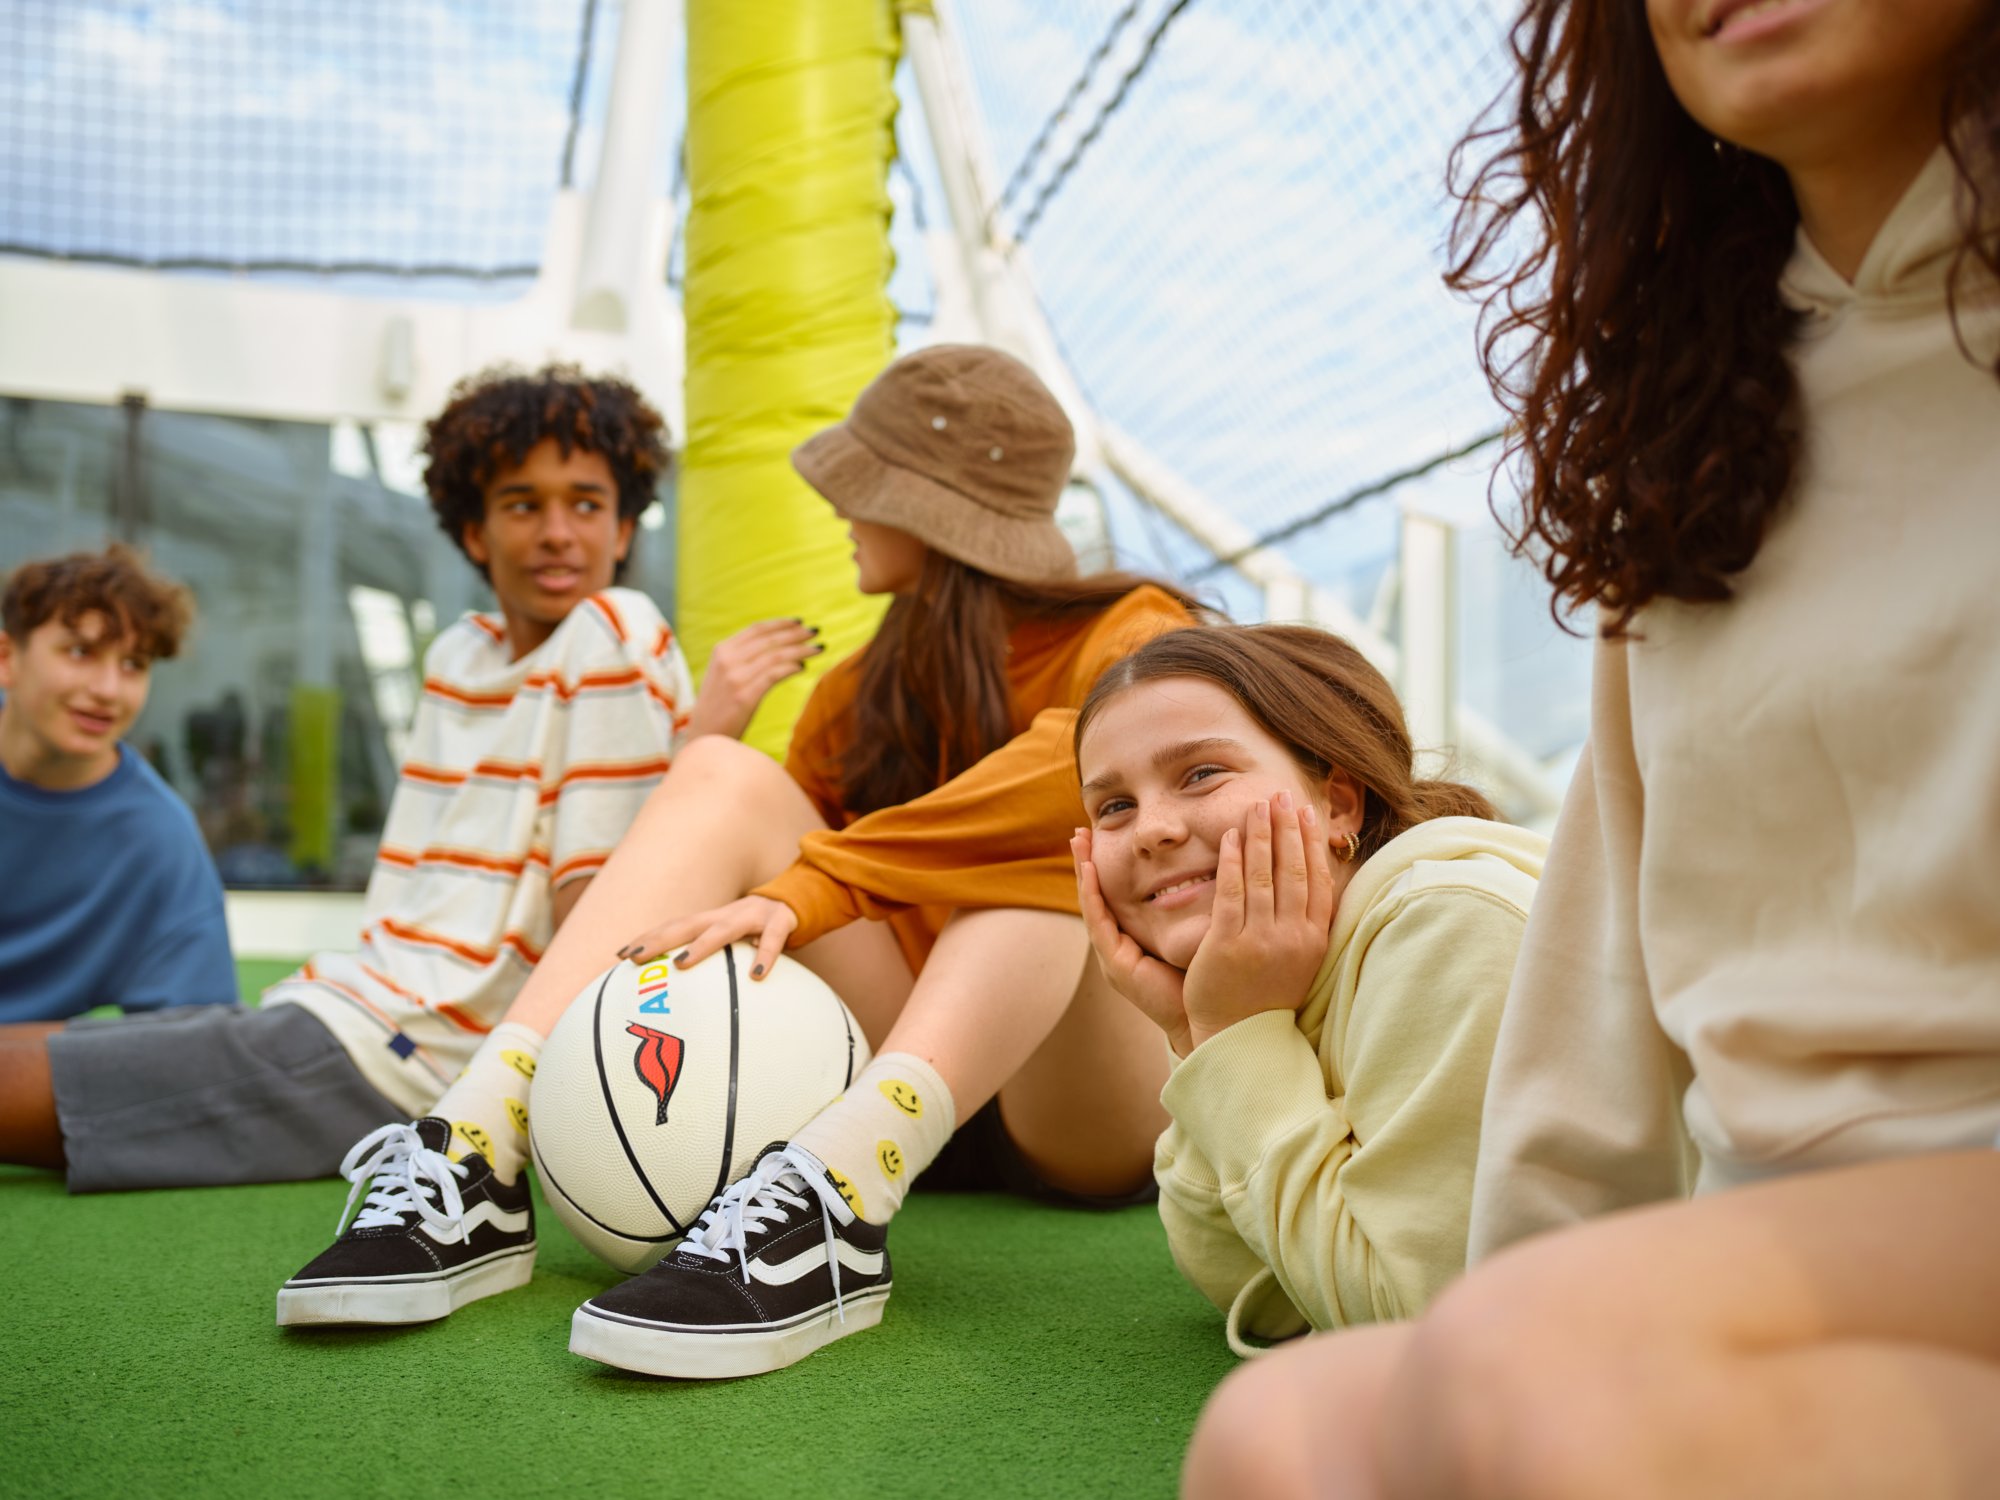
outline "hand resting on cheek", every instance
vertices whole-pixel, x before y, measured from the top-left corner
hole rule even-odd
[[[1100,886],[1089,829],[1077,829],[1071,847],[1077,863],[1080,907],[1094,950],[1111,985],[1161,1027],[1180,1056],[1242,1019],[1271,1010],[1296,1011],[1308,997],[1310,984],[1326,956],[1338,893],[1327,841],[1315,809],[1282,791],[1251,806],[1241,829],[1230,828],[1221,840],[1209,925],[1184,973],[1146,950],[1117,923]]]

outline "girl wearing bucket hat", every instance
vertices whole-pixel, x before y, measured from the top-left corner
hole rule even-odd
[[[712,801],[767,819],[736,865],[740,900],[654,927],[623,950],[636,960],[671,951],[691,965],[737,938],[757,941],[753,979],[789,948],[848,999],[877,1053],[840,1100],[719,1196],[688,1248],[578,1310],[571,1348],[608,1363],[670,1375],[743,1374],[776,1368],[879,1319],[889,1284],[885,1227],[919,1172],[950,1186],[1003,1188],[1058,1201],[1111,1205],[1148,1199],[1165,1064],[1156,1042],[1090,962],[1066,847],[1081,805],[1066,746],[1077,708],[1103,669],[1152,636],[1192,623],[1192,601],[1169,586],[1118,573],[1077,579],[1074,554],[1053,520],[1075,451],[1069,421],[1042,383],[1019,361],[982,346],[935,346],[895,362],[858,399],[849,417],[798,447],[793,464],[850,525],[862,589],[897,596],[872,643],[823,679],[796,727],[784,775],[754,752],[706,755]],[[826,1267],[779,1288],[764,1283],[758,1247],[811,1222],[799,1244],[817,1244],[830,1235]],[[718,1296],[717,1279],[743,1282],[737,1296]]]
[[[796,727],[785,766],[720,735],[690,741],[549,948],[508,1014],[510,1036],[546,1035],[571,999],[612,959],[670,953],[692,965],[738,938],[756,941],[753,980],[787,950],[829,981],[859,1019],[877,1056],[834,1105],[719,1196],[681,1252],[580,1308],[571,1347],[611,1364],[677,1376],[741,1375],[777,1368],[879,1319],[889,1285],[885,1227],[916,1176],[1095,1205],[1147,1200],[1167,1059],[1150,1024],[1100,979],[1079,915],[1068,840],[1083,815],[1068,745],[1076,710],[1103,669],[1151,637],[1195,622],[1196,605],[1172,586],[1117,572],[1083,577],[1053,515],[1070,473],[1074,435],[1059,405],[1025,365],[988,348],[937,345],[896,361],[860,395],[849,417],[796,449],[795,467],[851,526],[861,589],[896,596],[871,643],[822,679]],[[774,1283],[759,1247],[809,1221],[799,1244],[826,1248],[817,1269]]]

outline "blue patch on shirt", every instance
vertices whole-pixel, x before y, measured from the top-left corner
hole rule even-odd
[[[389,1048],[400,1058],[407,1059],[416,1051],[416,1044],[403,1033],[397,1032],[388,1041]]]

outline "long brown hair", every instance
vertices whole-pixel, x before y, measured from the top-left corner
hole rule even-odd
[[[1601,603],[1613,612],[1606,635],[1622,634],[1637,611],[1657,596],[1695,602],[1727,599],[1792,486],[1800,439],[1794,376],[1784,354],[1798,323],[1776,294],[1799,218],[1787,177],[1775,162],[1710,137],[1672,95],[1639,0],[1529,0],[1509,39],[1519,76],[1493,107],[1499,122],[1473,130],[1454,151],[1451,172],[1458,208],[1447,284],[1483,298],[1481,361],[1497,397],[1516,419],[1508,453],[1525,506],[1517,525],[1498,514],[1520,554],[1538,554],[1559,606]],[[1962,245],[1952,271],[1954,317],[1960,273],[1973,261],[2000,276],[2000,236],[1985,231],[2000,149],[2000,0],[1993,0],[1962,49],[1946,92],[1940,130],[1958,167]]]
[[[1187,676],[1212,682],[1230,694],[1259,726],[1285,747],[1310,781],[1321,784],[1336,767],[1360,783],[1365,792],[1360,841],[1362,859],[1419,823],[1450,815],[1499,820],[1497,809],[1479,790],[1453,781],[1418,778],[1414,772],[1414,748],[1394,688],[1357,648],[1342,638],[1312,627],[1291,625],[1232,625],[1174,631],[1153,639],[1109,668],[1093,687],[1078,714],[1073,742],[1079,752],[1088,725],[1111,699],[1139,683]]]
[[[858,661],[859,680],[852,709],[851,732],[837,760],[841,807],[857,815],[910,801],[963,772],[1017,733],[1005,668],[1009,631],[1024,620],[1068,620],[1104,611],[1137,588],[1151,585],[1195,613],[1203,607],[1172,584],[1130,573],[1106,572],[1075,579],[1026,583],[1003,580],[932,551],[928,553],[915,591],[897,598]]]

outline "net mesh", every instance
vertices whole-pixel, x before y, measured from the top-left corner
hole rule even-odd
[[[985,0],[957,8],[1003,182],[999,226],[1023,240],[1052,323],[1096,407],[1261,535],[1301,523],[1344,494],[1478,440],[1499,419],[1473,356],[1474,312],[1442,289],[1446,160],[1453,143],[1504,82],[1504,16],[1492,0],[1238,0],[1234,2]],[[1302,569],[1363,605],[1395,540],[1394,487],[1287,542]],[[1429,491],[1467,491],[1477,512],[1489,451],[1426,480]]]
[[[1539,749],[1564,742],[1571,729],[1527,723],[1532,704],[1581,694],[1526,685],[1554,640],[1541,591],[1501,557],[1484,509],[1497,413],[1474,357],[1475,312],[1441,288],[1449,148],[1504,83],[1508,0],[961,0],[949,9],[968,57],[1002,193],[995,225],[1018,240],[1066,357],[1094,406],[1259,537],[1276,535],[1298,571],[1383,624],[1400,507],[1411,502],[1469,524],[1464,596],[1508,601],[1466,621],[1466,659],[1501,652],[1467,694],[1495,693],[1512,730]],[[102,260],[179,271],[346,278],[406,292],[414,275],[448,296],[508,297],[536,270],[558,188],[593,175],[622,7],[607,0],[13,0],[0,7],[0,252]],[[892,231],[905,339],[920,339],[936,303],[924,230],[945,230],[945,199],[921,132],[917,91],[906,67]],[[1256,592],[1166,521],[1115,488],[1106,498],[1122,560],[1204,584],[1239,618],[1260,612]],[[679,68],[671,70],[660,185],[686,207],[676,172],[684,115]]]
[[[615,25],[591,27],[597,60],[582,49],[591,0],[353,0],[337,5],[268,4],[263,0],[12,0],[0,9],[0,249],[160,268],[439,276],[504,280],[533,274],[569,143],[578,133],[576,159],[590,162],[591,106],[600,101]]]

